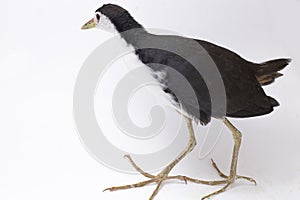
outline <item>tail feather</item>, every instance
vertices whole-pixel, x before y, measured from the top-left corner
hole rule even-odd
[[[267,85],[272,83],[276,80],[275,79],[283,75],[277,71],[279,71],[285,68],[291,61],[291,59],[275,59],[277,60],[273,60],[269,61],[256,65],[254,69],[257,79],[261,85]]]
[[[283,76],[283,74],[276,72],[271,74],[259,76],[258,75],[257,79],[262,86],[268,85],[274,82],[276,78]]]
[[[273,98],[269,96],[268,97],[270,102],[273,107],[276,107],[280,105],[278,101]]]

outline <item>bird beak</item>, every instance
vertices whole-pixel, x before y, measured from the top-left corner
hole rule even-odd
[[[91,20],[84,24],[81,28],[83,30],[87,29],[94,28],[96,27],[96,23],[94,22],[94,18],[91,19]]]

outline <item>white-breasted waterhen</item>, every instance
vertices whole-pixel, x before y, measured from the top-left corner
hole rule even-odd
[[[204,199],[223,192],[238,179],[244,179],[256,184],[255,180],[249,177],[241,176],[237,175],[237,164],[239,151],[241,143],[241,132],[230,123],[227,117],[240,118],[254,117],[264,115],[272,112],[274,107],[279,106],[279,104],[274,98],[267,96],[261,86],[273,83],[276,78],[283,75],[278,72],[288,65],[291,59],[278,59],[269,61],[262,63],[255,63],[247,61],[235,53],[229,50],[206,41],[178,36],[170,35],[156,35],[148,32],[130,15],[128,11],[118,5],[106,4],[96,10],[94,18],[85,24],[81,29],[87,29],[96,27],[112,31],[117,31],[125,42],[134,48],[135,53],[140,61],[147,66],[157,79],[161,86],[163,91],[171,97],[175,106],[183,109],[182,114],[185,116],[190,137],[188,145],[178,157],[157,175],[153,175],[146,172],[139,168],[134,162],[130,156],[126,156],[136,170],[149,179],[143,182],[122,186],[107,188],[110,191],[140,187],[153,183],[157,184],[156,188],[149,199],[152,200],[157,194],[164,180],[176,179],[209,185],[224,185],[221,189],[202,198]],[[195,137],[192,125],[193,121],[199,122],[204,125],[210,122],[211,117],[223,120],[224,124],[231,130],[234,140],[234,146],[230,171],[229,175],[223,174],[212,159],[213,166],[223,179],[215,181],[207,181],[195,179],[181,175],[175,176],[169,176],[169,173],[177,163],[183,159],[188,153],[192,151],[196,143]],[[213,108],[212,92],[214,97],[218,98],[218,93],[212,91],[214,88],[213,84],[217,80],[210,80],[210,72],[207,68],[212,63],[215,65],[223,84],[225,92],[225,102],[224,106]],[[182,84],[178,76],[174,71],[178,72],[189,84],[194,92],[191,93],[187,92],[186,85]],[[156,72],[164,72],[164,76],[159,77],[155,76]],[[194,46],[197,44],[200,48]]]

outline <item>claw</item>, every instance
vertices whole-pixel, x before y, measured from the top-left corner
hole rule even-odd
[[[256,181],[252,178],[244,176],[237,176],[239,175],[231,176],[233,175],[229,176],[225,175],[218,167],[216,163],[215,163],[213,159],[211,159],[211,160],[214,170],[215,168],[220,177],[225,178],[223,179],[227,179],[223,181],[227,184],[224,187],[219,190],[208,195],[203,197],[201,200],[204,200],[221,193],[225,192],[226,189],[230,187],[234,183],[236,179],[244,179],[255,184],[256,186]],[[212,183],[216,183],[216,181],[212,181]]]

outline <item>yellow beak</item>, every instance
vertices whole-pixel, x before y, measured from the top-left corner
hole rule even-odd
[[[96,23],[94,22],[94,18],[92,19],[86,23],[81,27],[82,30],[94,28],[96,27]]]

